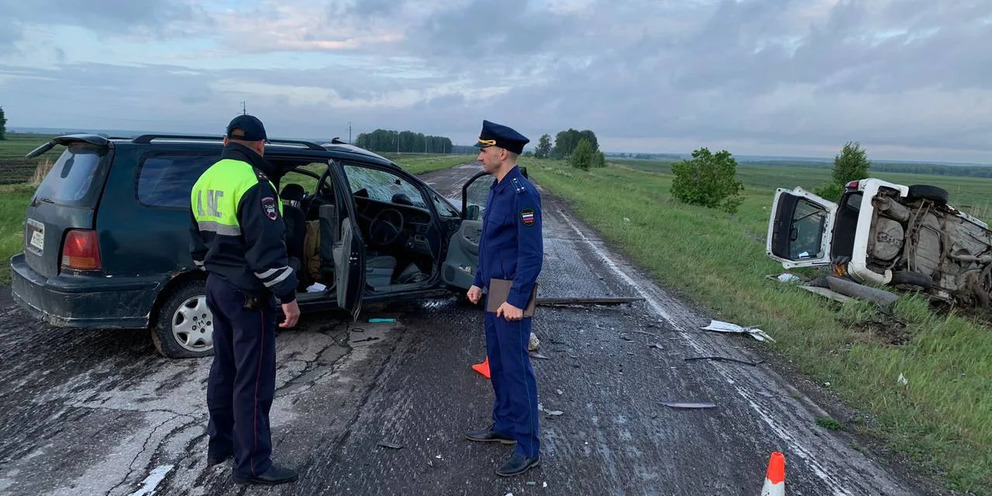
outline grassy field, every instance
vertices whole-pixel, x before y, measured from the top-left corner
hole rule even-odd
[[[948,191],[950,195],[950,203],[961,209],[986,220],[992,219],[992,178],[980,177],[966,177],[946,175],[927,175],[871,170],[871,176],[902,185],[927,184],[938,186]],[[775,188],[792,188],[799,186],[811,191],[828,183],[832,172],[830,168],[787,167],[742,163],[738,165],[738,177],[748,189],[774,191]],[[610,162],[617,166],[664,175],[670,174],[672,161],[619,160]]]
[[[414,174],[421,174],[436,170],[445,169],[458,165],[474,162],[476,157],[473,155],[418,155],[402,154],[398,155],[390,154],[384,155],[399,165],[404,169]]]
[[[682,293],[724,320],[762,327],[778,341],[770,346],[795,365],[796,369],[840,396],[846,404],[862,410],[870,421],[844,425],[846,429],[876,436],[894,449],[918,461],[922,474],[936,471],[945,477],[949,487],[992,495],[992,330],[955,314],[934,313],[923,298],[903,296],[894,308],[897,321],[880,314],[864,303],[833,304],[797,288],[766,279],[764,275],[782,273],[782,267],[766,257],[764,244],[774,185],[793,187],[791,178],[776,180],[743,167],[739,170],[746,183],[745,201],[736,215],[675,203],[670,196],[671,175],[616,166],[584,173],[555,161],[523,160],[533,178],[552,193],[567,200],[577,214],[665,286]],[[906,182],[942,184],[943,177],[916,177]],[[971,179],[958,183],[966,195],[975,193],[982,185],[970,186]],[[901,373],[909,382],[904,387],[897,382]],[[795,178],[807,180],[807,170]]]
[[[8,261],[15,254],[23,251],[24,217],[34,188],[26,185],[0,185],[0,284],[7,285],[10,281],[10,269]]]
[[[26,159],[25,155],[49,140],[54,136],[48,135],[13,133],[7,133],[5,140],[0,141],[0,185],[15,184],[26,182],[30,180],[38,163],[45,160],[54,161],[58,156],[59,150],[51,151],[35,159]]]

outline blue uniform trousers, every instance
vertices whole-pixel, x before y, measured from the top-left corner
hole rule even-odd
[[[528,317],[516,322],[511,322],[491,312],[485,312],[485,328],[491,380],[495,395],[493,411],[494,431],[511,437],[517,441],[515,451],[523,456],[534,457],[539,456],[540,446],[538,435],[538,401],[536,380],[528,352],[528,346],[531,329],[532,319]]]
[[[276,311],[274,299],[270,296],[262,299],[258,309],[245,309],[245,296],[240,290],[218,277],[209,275],[206,286],[207,302],[213,316],[214,357],[207,386],[207,400],[210,416],[208,427],[210,453],[234,453],[234,475],[240,478],[250,478],[263,473],[271,467],[271,438],[269,424],[269,412],[274,397],[275,375],[275,346]]]

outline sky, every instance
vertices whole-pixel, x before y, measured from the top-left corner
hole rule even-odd
[[[381,128],[450,137],[455,144],[474,144],[484,119],[511,126],[532,140],[572,128],[594,131],[604,152],[687,153],[701,147],[744,155],[834,157],[848,141],[860,141],[871,159],[992,163],[992,3],[987,0],[325,0],[155,0],[0,0],[0,101],[10,128],[31,127],[222,134],[228,121],[244,109],[262,119],[271,137],[318,139],[353,136]]]

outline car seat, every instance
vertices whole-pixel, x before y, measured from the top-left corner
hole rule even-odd
[[[288,256],[297,260],[297,267],[303,267],[305,238],[307,233],[306,217],[299,204],[305,193],[302,185],[290,183],[284,186],[280,195],[281,199],[287,202],[283,207],[283,215],[287,230],[286,240]],[[308,271],[297,270],[297,276],[302,287],[307,287]]]

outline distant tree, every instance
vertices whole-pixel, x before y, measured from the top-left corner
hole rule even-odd
[[[692,151],[692,159],[679,162],[672,165],[672,171],[675,176],[671,190],[674,198],[685,203],[720,209],[729,213],[734,213],[743,200],[742,192],[744,188],[742,182],[736,179],[737,162],[728,151],[723,150],[714,155],[705,147]]]
[[[838,201],[843,193],[845,185],[851,181],[868,178],[871,164],[867,157],[866,150],[862,148],[860,142],[847,142],[840,153],[835,156],[831,183],[821,188],[814,189],[815,194],[829,200]]]
[[[534,154],[535,158],[541,159],[545,159],[551,156],[552,149],[552,145],[550,139],[550,135],[544,133],[540,138]]]
[[[592,167],[597,168],[602,168],[606,166],[605,155],[602,151],[596,151],[593,158]]]
[[[433,153],[444,154],[450,154],[453,146],[451,141],[448,137],[426,136],[421,133],[415,133],[411,131],[399,131],[378,129],[370,133],[360,133],[355,141],[356,146],[369,150],[379,152]]]
[[[570,128],[566,131],[562,131],[557,134],[554,148],[551,153],[552,157],[562,159],[568,158],[575,150],[582,139],[588,140],[594,152],[599,150],[597,138],[593,132],[589,130],[579,131]]]
[[[6,140],[6,124],[7,120],[6,120],[3,108],[0,105],[0,140]]]
[[[581,139],[574,150],[569,157],[569,162],[573,167],[584,170],[588,170],[594,166],[598,152],[594,151],[592,144],[588,139]]]

